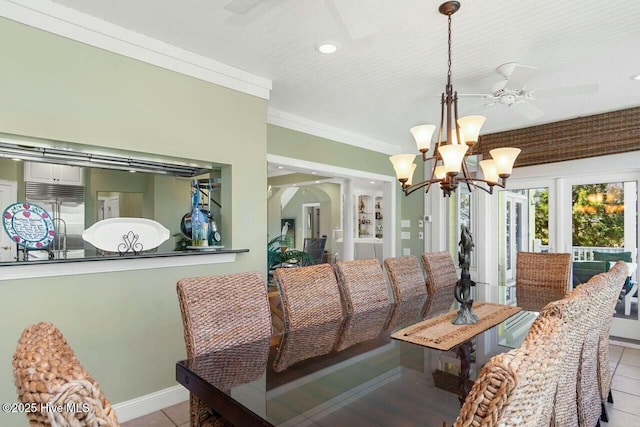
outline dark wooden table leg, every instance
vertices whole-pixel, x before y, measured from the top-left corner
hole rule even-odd
[[[462,343],[456,347],[456,353],[461,363],[460,366],[460,371],[458,381],[458,397],[461,405],[463,404],[470,390],[470,370],[471,360],[472,342],[469,340]]]

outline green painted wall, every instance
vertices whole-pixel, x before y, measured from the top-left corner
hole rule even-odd
[[[419,257],[424,252],[424,240],[418,239],[418,233],[425,229],[418,227],[418,221],[424,217],[424,190],[418,190],[406,197],[398,188],[398,193],[401,200],[400,209],[400,214],[397,223],[397,235],[400,236],[400,232],[405,231],[410,232],[411,239],[407,240],[399,240],[399,248],[397,252],[399,256],[403,254],[403,248],[409,248],[410,254]],[[424,164],[419,156],[416,159],[417,166],[413,178],[413,182],[419,182],[423,180],[424,168]],[[410,220],[410,227],[404,228],[400,228],[400,220]],[[429,238],[425,234],[424,239]]]
[[[10,361],[19,336],[26,325],[46,319],[59,326],[84,365],[98,381],[111,402],[121,402],[176,385],[174,363],[185,356],[182,326],[175,289],[176,281],[183,277],[249,271],[265,271],[266,217],[255,212],[266,212],[266,101],[82,44],[4,19],[0,19],[0,54],[5,60],[0,68],[0,132],[76,142],[94,146],[116,148],[232,165],[223,169],[225,200],[232,200],[222,208],[224,232],[233,235],[233,247],[248,248],[251,252],[238,255],[236,263],[186,268],[175,268],[34,279],[0,281],[0,315],[2,319],[0,357],[0,402],[13,402],[16,398]],[[24,414],[0,414],[0,426],[27,425]]]
[[[315,136],[269,124],[267,125],[268,145],[267,149],[269,154],[291,157],[318,163],[388,175],[395,176],[393,168],[386,154],[367,150]]]
[[[18,171],[18,167],[21,162],[14,161],[6,158],[0,158],[0,180],[17,181],[19,175]]]

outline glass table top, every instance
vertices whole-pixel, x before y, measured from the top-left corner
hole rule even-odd
[[[238,425],[326,426],[399,425],[442,426],[442,422],[452,425],[460,409],[461,359],[458,348],[442,351],[392,339],[390,335],[401,328],[445,313],[452,307],[453,295],[436,295],[430,300],[421,298],[357,314],[340,322],[327,323],[274,336],[177,363],[176,378],[228,419]],[[479,334],[469,342],[468,387],[488,358],[519,345],[535,317],[535,313],[522,312]],[[476,300],[499,302],[502,290],[495,286],[479,284],[474,292]],[[233,407],[226,412],[229,402]]]

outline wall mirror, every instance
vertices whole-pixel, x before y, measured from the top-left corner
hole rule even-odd
[[[144,218],[143,211],[144,193],[140,192],[111,192],[97,191],[97,219],[100,220],[111,218],[129,217]]]
[[[39,206],[49,213],[55,227],[56,237],[49,248],[27,251],[29,261],[97,257],[101,253],[82,239],[82,232],[100,220],[125,217],[153,219],[171,231],[170,238],[157,248],[157,254],[185,250],[187,239],[183,232],[185,215],[190,213],[194,192],[199,192],[200,210],[207,210],[221,236],[220,244],[230,248],[230,218],[223,218],[223,206],[230,205],[229,195],[223,192],[223,176],[231,171],[229,165],[152,155],[14,135],[0,134],[0,185],[0,214],[12,203],[25,202]],[[0,229],[0,262],[15,262],[24,250],[13,242],[5,231]]]

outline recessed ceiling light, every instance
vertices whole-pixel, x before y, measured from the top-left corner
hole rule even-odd
[[[371,184],[375,184],[377,182],[373,181],[370,181]]]
[[[284,169],[284,167],[282,166],[278,166],[277,169]]]
[[[315,181],[316,184],[319,184],[321,182],[319,181]]]
[[[316,49],[321,53],[326,54],[332,54],[338,51],[338,44],[334,42],[328,41],[323,41],[325,42],[321,42],[316,45]]]
[[[316,175],[318,173],[314,171],[310,173],[313,175]]]
[[[640,81],[640,74],[636,74],[638,75],[631,76],[631,79],[638,81]]]
[[[17,161],[18,162],[22,160],[18,158],[17,158],[11,158],[12,161]]]

